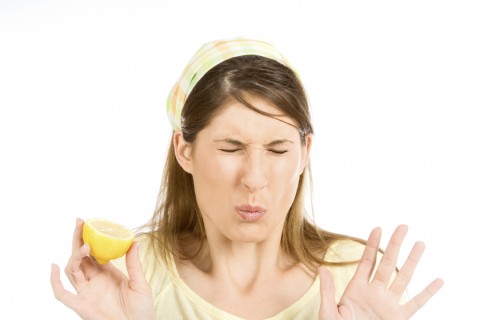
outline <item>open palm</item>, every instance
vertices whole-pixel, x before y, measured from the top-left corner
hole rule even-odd
[[[400,225],[394,232],[376,271],[372,278],[382,231],[378,228],[373,230],[369,237],[363,254],[354,276],[347,286],[337,306],[334,296],[335,291],[333,279],[329,271],[324,267],[319,268],[321,284],[321,306],[318,320],[361,320],[365,319],[392,320],[399,320],[410,319],[443,285],[442,279],[436,279],[417,295],[405,304],[400,304],[400,300],[406,289],[411,279],[425,247],[422,242],[417,242],[412,249],[403,267],[394,275],[395,270],[401,245],[408,229],[405,225]]]

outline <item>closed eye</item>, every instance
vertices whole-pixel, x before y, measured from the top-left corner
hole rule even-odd
[[[276,154],[283,154],[289,151],[287,150],[283,150],[271,149],[267,149],[267,150]]]
[[[237,151],[238,151],[242,150],[240,148],[236,148],[234,149],[219,149],[219,150],[224,152],[233,153]]]

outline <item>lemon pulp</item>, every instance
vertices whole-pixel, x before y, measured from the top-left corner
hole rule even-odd
[[[89,219],[84,222],[82,235],[84,243],[88,243],[91,249],[90,254],[96,259],[98,263],[103,264],[108,263],[108,261],[121,257],[128,251],[134,239],[134,235],[131,230],[121,225],[105,219]]]

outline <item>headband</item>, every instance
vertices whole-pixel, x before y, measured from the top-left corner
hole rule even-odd
[[[239,37],[230,39],[213,41],[205,44],[200,48],[189,62],[180,77],[175,84],[170,93],[167,100],[167,111],[170,122],[174,130],[181,130],[181,115],[182,109],[188,96],[201,78],[211,69],[225,60],[235,57],[246,55],[256,55],[266,57],[274,60],[294,70],[283,55],[271,44],[261,41]]]

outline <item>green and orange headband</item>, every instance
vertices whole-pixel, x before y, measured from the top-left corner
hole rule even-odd
[[[200,48],[189,62],[180,77],[175,84],[170,93],[167,100],[167,111],[170,122],[174,130],[181,130],[182,126],[181,121],[181,113],[188,96],[201,78],[211,69],[222,62],[228,59],[239,56],[248,55],[256,55],[266,57],[274,60],[294,70],[283,55],[272,45],[262,41],[238,37],[231,39],[213,41],[205,44]]]

